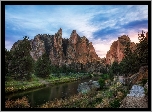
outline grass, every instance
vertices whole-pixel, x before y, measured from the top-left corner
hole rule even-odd
[[[49,78],[44,79],[37,77],[33,74],[31,80],[32,81],[18,81],[11,79],[10,80],[5,82],[5,91],[6,95],[8,93],[18,92],[32,89],[37,88],[43,87],[49,84],[50,85],[58,84],[63,83],[74,81],[84,78],[90,77],[88,76],[90,75],[78,74],[70,74],[70,76],[62,76],[59,78],[55,76],[50,75]]]

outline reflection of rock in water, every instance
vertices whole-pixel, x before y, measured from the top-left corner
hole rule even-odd
[[[92,89],[96,89],[100,88],[100,86],[98,82],[99,81],[94,81],[90,80],[89,82],[85,82],[78,85],[78,87],[77,91],[82,93],[86,93]]]

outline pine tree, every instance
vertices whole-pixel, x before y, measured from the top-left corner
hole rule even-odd
[[[130,42],[129,41],[126,45],[125,52],[124,50],[125,56],[121,62],[120,63],[120,73],[125,75],[126,76],[130,75],[128,74],[133,74],[139,71],[140,65],[140,60],[139,56],[137,52],[137,51],[136,49],[133,53],[131,50],[130,46]]]
[[[18,42],[18,46],[14,48],[16,49],[12,51],[12,55],[11,66],[10,65],[11,72],[10,70],[11,76],[12,76],[16,79],[21,79],[25,80],[30,79],[34,69],[34,61],[30,54],[31,46],[27,36],[23,37],[24,38],[19,44]]]
[[[114,61],[111,67],[113,74],[117,75],[118,73],[119,75],[119,66],[118,62]]]
[[[130,42],[126,42],[128,43],[126,44],[124,52],[125,56],[126,57],[130,56],[132,53],[131,49],[130,48]]]
[[[48,55],[45,53],[37,60],[35,68],[35,75],[39,77],[45,78],[49,76],[51,71],[50,70],[50,65]]]
[[[9,76],[9,66],[12,58],[12,54],[10,50],[9,52],[5,47],[5,76]]]
[[[143,31],[142,30],[142,34],[138,34],[139,37],[138,38],[140,43],[137,45],[137,51],[141,65],[141,66],[144,65],[148,65],[148,38],[146,38]]]

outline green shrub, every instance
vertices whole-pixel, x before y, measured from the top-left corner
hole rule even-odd
[[[109,98],[111,98],[113,95],[113,91],[105,91],[105,95]]]
[[[105,84],[105,80],[101,78],[100,77],[99,82],[100,88],[104,88]]]
[[[147,79],[142,79],[142,81],[141,82],[143,86],[147,83]]]
[[[119,108],[120,104],[120,100],[118,99],[113,100],[115,101],[110,102],[110,108]]]
[[[105,80],[109,79],[109,75],[108,74],[104,74],[103,73],[102,78]]]

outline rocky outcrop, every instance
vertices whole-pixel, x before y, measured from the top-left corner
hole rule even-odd
[[[103,66],[103,60],[100,59],[96,53],[94,48],[92,42],[89,42],[89,41],[85,36],[81,37],[76,33],[76,30],[73,30],[71,34],[69,39],[62,38],[62,29],[60,28],[57,33],[54,34],[56,35],[40,34],[36,35],[33,40],[29,40],[31,45],[32,50],[30,52],[31,55],[34,60],[37,61],[37,59],[41,57],[45,52],[49,55],[49,59],[51,60],[51,64],[54,65],[56,65],[60,67],[64,65],[65,65],[76,70],[77,71],[81,71],[96,72],[100,72],[101,66]],[[12,50],[16,47],[21,40],[20,40],[13,45]]]
[[[76,30],[72,30],[74,31],[72,32],[70,37],[68,46],[67,47],[67,63],[70,64],[73,62],[75,63],[79,63],[86,64],[88,62],[92,62],[94,60],[98,60],[99,58],[95,51],[94,47],[93,46],[91,41],[89,44],[89,41],[85,36],[81,37],[76,33]]]
[[[148,88],[148,80],[147,82],[144,86],[144,87],[137,85],[133,85],[130,91],[130,94],[126,94],[128,95],[121,101],[121,104],[119,108],[148,108],[148,94],[147,96]],[[146,89],[147,91],[147,92],[145,91]]]
[[[113,42],[111,46],[109,51],[107,52],[106,57],[106,64],[107,64],[111,65],[114,61],[118,61],[118,62],[122,61],[122,60],[124,57],[124,51],[127,43],[129,42],[130,43],[130,47],[133,52],[136,48],[136,44],[133,42],[131,42],[130,38],[128,36],[124,35],[120,37],[118,37],[118,40]]]
[[[140,66],[139,72],[134,74],[129,77],[128,77],[127,81],[128,79],[127,83],[128,83],[132,85],[138,83],[144,79],[148,79],[148,66],[142,66],[141,68]],[[129,81],[130,82],[128,82],[128,81]]]
[[[30,54],[35,61],[40,57],[42,56],[43,53],[44,55],[45,49],[44,43],[41,39],[40,41],[40,37],[39,39],[40,35],[37,36],[32,40],[30,42],[32,50],[31,49]]]

